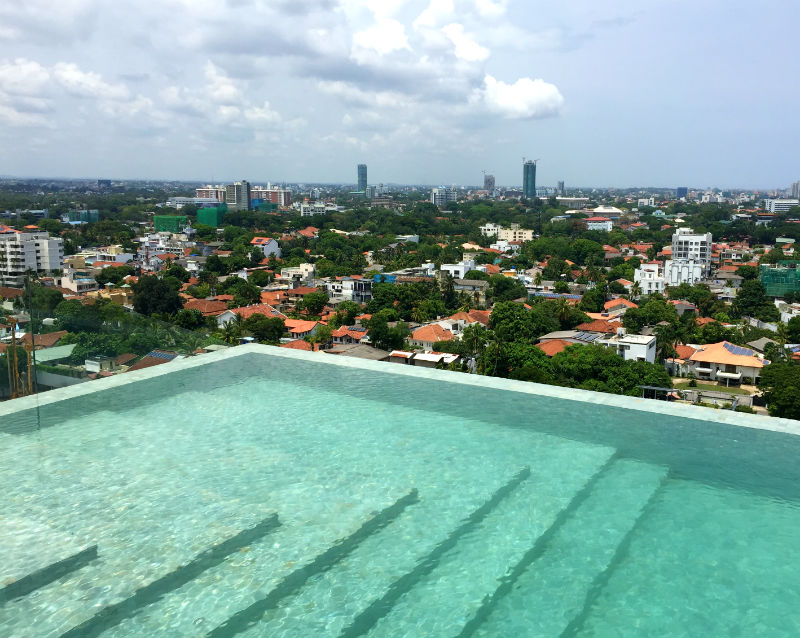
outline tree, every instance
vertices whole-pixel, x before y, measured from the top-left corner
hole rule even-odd
[[[386,350],[394,350],[403,348],[406,339],[410,333],[407,324],[401,322],[397,323],[394,327],[390,327],[384,315],[375,314],[367,323],[369,339],[374,347]]]
[[[309,293],[303,296],[301,300],[297,302],[295,307],[298,312],[306,310],[308,314],[316,316],[320,315],[328,301],[329,297],[327,293],[320,290],[320,291]]]
[[[102,268],[100,272],[95,276],[95,280],[100,286],[104,286],[109,283],[116,285],[114,286],[120,285],[124,278],[125,277],[133,274],[134,272],[133,268],[123,265],[121,266],[111,266]]]
[[[777,309],[767,296],[764,288],[760,281],[753,279],[749,279],[744,281],[738,291],[731,308],[731,313],[734,317],[739,318],[748,316],[757,318],[763,321],[777,321],[781,318]]]
[[[584,293],[581,299],[580,306],[581,309],[588,312],[600,312],[603,310],[605,302],[605,294],[601,284],[599,284]]]
[[[489,281],[492,289],[492,298],[497,302],[511,301],[520,298],[527,298],[527,291],[524,285],[517,279],[511,277],[507,277],[498,274],[491,277]]]
[[[769,413],[773,416],[795,419],[800,419],[800,365],[793,362],[774,362],[762,369],[758,385],[762,389]]]
[[[560,280],[555,283],[554,290],[557,293],[569,293],[569,287],[567,283]]]
[[[154,276],[143,276],[133,287],[134,294],[133,301],[134,310],[138,313],[149,316],[154,314],[173,315],[182,308],[182,302],[177,292],[166,282]]]
[[[755,279],[759,278],[759,269],[754,266],[750,266],[744,265],[737,268],[735,274],[741,277],[746,280]]]
[[[795,344],[800,343],[800,316],[795,316],[790,319],[786,325],[787,327],[787,342]]]
[[[313,334],[305,338],[307,341],[313,344],[317,343],[322,345],[324,347],[331,342],[332,336],[332,328],[328,325],[319,325]]]
[[[249,276],[249,282],[257,286],[261,287],[266,286],[271,283],[274,278],[274,274],[267,271],[259,269],[252,272]]]
[[[162,276],[165,277],[173,277],[183,283],[187,282],[190,277],[190,273],[184,268],[178,264],[172,263],[163,271]]]
[[[205,324],[205,319],[203,315],[199,310],[183,308],[177,312],[177,313],[173,322],[180,327],[189,330],[195,330],[201,327]]]
[[[277,344],[286,330],[284,322],[280,317],[268,317],[262,314],[257,313],[250,316],[244,322],[244,326],[256,339],[259,343]]]
[[[464,279],[471,280],[482,280],[487,281],[491,278],[486,272],[478,270],[471,270],[464,274]]]

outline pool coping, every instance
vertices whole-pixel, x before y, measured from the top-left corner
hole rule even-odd
[[[259,344],[247,344],[205,354],[174,360],[166,364],[82,383],[0,403],[0,417],[148,379],[240,356],[261,354],[385,373],[486,388],[491,388],[563,400],[603,405],[623,409],[757,429],[800,435],[800,421],[789,419],[632,397],[473,374],[368,360],[316,352],[307,352]]]

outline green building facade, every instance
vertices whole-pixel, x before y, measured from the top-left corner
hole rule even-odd
[[[528,199],[532,199],[536,197],[536,162],[529,160],[523,163],[523,198]]]
[[[773,297],[784,297],[788,292],[800,293],[800,261],[781,261],[774,265],[762,264],[760,268],[760,279],[767,295]]]
[[[155,232],[166,232],[179,233],[187,226],[187,216],[167,215],[154,215],[153,220]]]
[[[227,208],[223,205],[219,207],[202,208],[197,210],[197,221],[198,223],[214,227],[218,227],[222,225],[222,221]]]
[[[95,208],[90,210],[72,210],[68,212],[68,218],[70,222],[86,222],[90,223],[99,221],[99,211]]]

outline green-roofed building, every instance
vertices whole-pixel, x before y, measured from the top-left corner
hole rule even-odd
[[[784,297],[788,292],[796,293],[800,293],[800,261],[781,261],[774,265],[762,264],[760,268],[760,279],[767,295],[773,297]]]
[[[157,232],[166,232],[179,233],[187,226],[187,216],[167,215],[154,215],[153,219],[154,225],[154,230]]]
[[[197,221],[198,223],[214,227],[218,227],[222,225],[223,218],[227,208],[224,206],[216,207],[202,208],[197,211]]]

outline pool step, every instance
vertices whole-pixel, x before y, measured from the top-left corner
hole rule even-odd
[[[277,607],[282,600],[299,592],[310,579],[329,570],[353,552],[364,541],[390,524],[409,506],[418,502],[418,491],[414,489],[395,503],[378,513],[349,536],[339,541],[327,550],[302,567],[292,572],[265,596],[237,613],[207,634],[209,638],[222,638],[235,635],[259,622],[266,612]]]
[[[464,627],[459,638],[486,638],[500,636],[548,637],[573,634],[569,629],[591,601],[599,580],[611,564],[618,548],[639,519],[645,507],[659,490],[667,475],[667,468],[627,459],[614,461],[596,481],[588,495],[560,525],[520,561],[510,575]]]
[[[97,558],[97,545],[80,541],[70,534],[61,531],[28,518],[0,516],[0,569],[0,607],[7,601],[27,595],[70,573],[79,569]]]
[[[242,531],[230,538],[200,553],[187,563],[161,577],[138,589],[129,597],[117,603],[106,606],[89,619],[64,633],[61,638],[94,638],[104,631],[118,624],[123,620],[136,614],[140,609],[157,601],[166,594],[183,586],[205,571],[221,563],[231,554],[261,539],[280,525],[276,514],[264,519],[253,527]]]
[[[247,624],[249,618],[257,616],[273,607],[276,601],[289,597],[307,581],[343,559],[368,537],[378,532],[414,506],[418,498],[417,491],[382,490],[359,500],[357,508],[341,507],[346,503],[331,503],[329,511],[336,512],[335,518],[293,518],[290,511],[282,521],[282,526],[263,542],[254,544],[180,588],[171,592],[152,605],[104,632],[101,638],[124,638],[136,635],[149,635],[166,632],[172,637],[199,637],[228,622]]]
[[[420,502],[379,533],[372,536],[332,569],[320,573],[308,582],[296,596],[286,597],[255,622],[248,624],[235,617],[214,631],[207,638],[231,636],[242,638],[269,636],[276,638],[315,636],[335,636],[374,601],[385,595],[393,583],[419,565],[427,552],[437,556],[472,529],[478,520],[516,489],[530,474],[530,468],[522,468],[492,493],[486,494],[486,500],[465,520],[452,504],[421,498]],[[436,515],[452,522],[453,527],[441,528],[444,538],[432,535],[431,517]]]
[[[351,622],[340,634],[341,638],[354,638],[358,636],[457,636],[467,622],[479,609],[513,567],[574,499],[581,496],[613,456],[614,450],[604,448],[602,454],[589,455],[580,465],[580,470],[562,475],[558,481],[553,481],[553,469],[544,464],[532,469],[531,473],[492,507],[467,521],[468,528],[455,536],[454,541],[439,546],[411,571],[391,585],[384,596],[374,602]]]
[[[5,601],[0,614],[0,634],[5,638],[26,638],[32,635],[43,638],[55,638],[85,623],[85,632],[96,631],[95,621],[110,609],[120,613],[131,605],[137,606],[175,585],[167,577],[183,579],[200,565],[203,558],[209,559],[227,548],[238,547],[247,536],[246,531],[265,532],[269,526],[263,523],[274,518],[274,512],[262,507],[253,507],[239,515],[229,510],[237,504],[223,504],[214,512],[221,517],[208,518],[191,541],[176,545],[174,532],[183,524],[196,519],[194,512],[183,512],[170,518],[165,512],[160,520],[151,519],[143,520],[138,528],[119,535],[109,534],[96,548],[97,558],[84,563],[81,567],[47,582],[42,581],[25,594]],[[85,533],[93,539],[99,536],[95,528]],[[100,521],[101,529],[106,529],[107,521]],[[43,547],[56,546],[53,541]],[[151,588],[154,582],[159,589]]]

